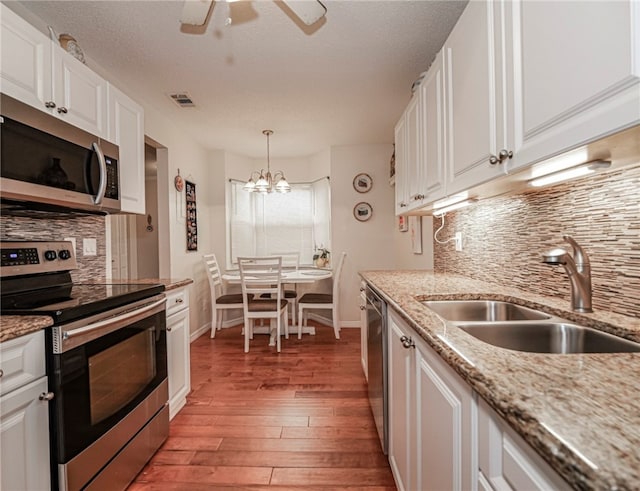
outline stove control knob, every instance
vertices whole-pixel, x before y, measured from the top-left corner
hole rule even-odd
[[[71,254],[69,250],[60,250],[58,253],[58,257],[62,260],[67,260],[71,258]]]
[[[50,261],[52,261],[56,259],[57,258],[57,254],[55,251],[49,250],[44,252],[44,256],[45,260]]]

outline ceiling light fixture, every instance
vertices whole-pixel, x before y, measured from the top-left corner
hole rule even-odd
[[[596,160],[546,175],[529,181],[529,185],[535,187],[540,187],[580,177],[603,170],[608,169],[611,165],[611,161]]]
[[[272,175],[270,171],[270,154],[269,137],[273,134],[273,130],[263,130],[263,134],[267,137],[267,170],[262,169],[251,173],[250,178],[245,185],[243,189],[249,192],[257,192],[263,194],[270,193],[274,191],[281,193],[287,193],[291,191],[291,188],[282,171],[277,171]],[[254,176],[257,176],[257,180],[254,181]]]

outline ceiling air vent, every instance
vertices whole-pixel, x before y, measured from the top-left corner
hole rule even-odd
[[[169,94],[170,98],[180,107],[196,107],[190,95],[186,92],[177,93]]]

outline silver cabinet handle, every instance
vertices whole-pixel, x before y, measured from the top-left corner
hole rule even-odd
[[[47,101],[46,103],[45,101],[45,107],[51,109],[56,107],[56,106],[55,102],[51,101]]]
[[[175,303],[180,304],[184,302],[184,299],[180,298],[177,298],[175,301]]]
[[[400,339],[401,342],[404,348],[408,349],[411,348],[415,348],[415,344],[411,338],[405,335],[403,335]]]
[[[103,198],[105,194],[107,185],[107,176],[106,161],[103,153],[99,143],[95,142],[91,145],[97,155],[100,168],[99,185],[97,193],[95,197],[93,198],[94,204],[101,204]]]
[[[63,107],[60,107],[57,109],[58,113],[63,114],[69,113],[68,112],[67,108]]]
[[[490,157],[489,162],[491,165],[495,165],[503,162],[504,161],[513,157],[513,152],[505,149],[503,149],[499,152],[498,156],[492,155]]]
[[[39,400],[42,401],[51,401],[54,397],[54,393],[52,392],[45,392],[47,393],[43,393],[39,396]]]

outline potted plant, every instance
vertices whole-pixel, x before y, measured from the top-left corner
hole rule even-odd
[[[320,268],[326,267],[328,265],[330,257],[330,251],[323,247],[319,247],[321,248],[316,248],[313,257],[316,266]]]

